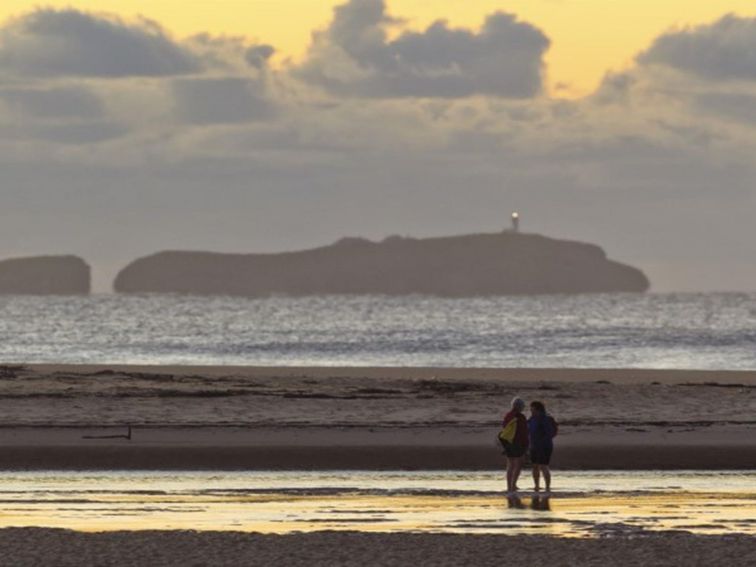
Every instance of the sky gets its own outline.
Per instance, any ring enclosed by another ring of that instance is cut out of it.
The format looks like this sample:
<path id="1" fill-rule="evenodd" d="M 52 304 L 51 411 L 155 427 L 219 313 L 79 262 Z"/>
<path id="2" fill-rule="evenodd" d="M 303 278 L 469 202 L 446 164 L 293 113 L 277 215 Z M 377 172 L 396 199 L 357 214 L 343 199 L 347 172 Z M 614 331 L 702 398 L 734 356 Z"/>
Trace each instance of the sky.
<path id="1" fill-rule="evenodd" d="M 96 290 L 107 291 L 117 270 L 134 258 L 163 249 L 205 249 L 227 251 L 278 251 L 326 244 L 348 234 L 380 239 L 392 234 L 423 236 L 501 230 L 514 209 L 521 211 L 523 230 L 597 243 L 613 258 L 643 268 L 656 291 L 756 291 L 756 163 L 756 5 L 753 1 L 493 0 L 277 0 L 208 2 L 89 0 L 37 3 L 4 0 L 0 12 L 0 257 L 53 253 L 78 253 L 93 265 Z"/>
<path id="2" fill-rule="evenodd" d="M 536 24 L 554 43 L 545 57 L 549 72 L 548 87 L 562 96 L 580 96 L 588 94 L 597 87 L 607 70 L 623 68 L 630 64 L 640 48 L 648 44 L 657 36 L 673 28 L 710 22 L 726 13 L 734 13 L 744 16 L 756 16 L 756 4 L 751 0 L 719 0 L 715 2 L 703 0 L 649 0 L 514 0 L 507 2 L 499 0 L 395 0 L 385 2 L 391 14 L 404 21 L 407 28 L 421 30 L 440 18 L 457 27 L 478 28 L 486 15 L 498 11 L 514 13 L 524 20 Z M 90 12 L 117 14 L 127 19 L 140 15 L 158 22 L 179 39 L 202 33 L 248 38 L 277 46 L 279 61 L 289 58 L 299 60 L 305 56 L 313 31 L 328 26 L 334 9 L 343 0 L 215 0 L 211 2 L 187 2 L 180 0 L 56 0 L 39 3 L 26 0 L 4 0 L 0 10 L 0 21 L 22 14 L 39 5 L 61 9 L 73 6 Z"/>

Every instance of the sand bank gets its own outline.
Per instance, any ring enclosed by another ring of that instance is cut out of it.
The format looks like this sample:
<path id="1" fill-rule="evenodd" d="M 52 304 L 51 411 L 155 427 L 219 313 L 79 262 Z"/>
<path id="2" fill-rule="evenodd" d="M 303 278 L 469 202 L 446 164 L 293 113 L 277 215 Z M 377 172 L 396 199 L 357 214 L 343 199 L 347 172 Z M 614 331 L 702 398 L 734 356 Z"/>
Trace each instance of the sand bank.
<path id="1" fill-rule="evenodd" d="M 683 534 L 663 534 L 595 539 L 563 539 L 540 536 L 397 534 L 376 534 L 349 532 L 321 532 L 278 536 L 224 532 L 133 532 L 83 533 L 60 530 L 26 528 L 0 530 L 0 545 L 6 562 L 17 567 L 44 565 L 70 566 L 91 565 L 127 566 L 138 565 L 166 566 L 233 565 L 345 566 L 454 565 L 498 566 L 511 562 L 518 564 L 604 566 L 750 565 L 756 563 L 756 546 L 751 536 L 694 536 Z"/>
<path id="2" fill-rule="evenodd" d="M 37 366 L 25 368 L 0 367 L 0 464 L 2 468 L 333 469 L 498 469 L 504 464 L 494 440 L 502 414 L 513 395 L 543 400 L 561 423 L 554 463 L 557 468 L 630 469 L 672 468 L 703 469 L 756 469 L 756 372 L 713 372 L 645 370 L 348 368 L 144 367 Z M 130 424 L 132 439 L 120 438 Z"/>

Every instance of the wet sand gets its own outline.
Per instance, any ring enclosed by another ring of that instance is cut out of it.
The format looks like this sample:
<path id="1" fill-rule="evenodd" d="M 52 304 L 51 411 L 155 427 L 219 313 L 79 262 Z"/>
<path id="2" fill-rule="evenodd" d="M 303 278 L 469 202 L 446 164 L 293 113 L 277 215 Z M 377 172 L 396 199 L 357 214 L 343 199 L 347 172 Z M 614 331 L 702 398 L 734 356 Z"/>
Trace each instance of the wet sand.
<path id="1" fill-rule="evenodd" d="M 318 368 L 47 366 L 22 367 L 0 366 L 0 469 L 88 468 L 225 469 L 498 469 L 504 464 L 494 441 L 501 416 L 512 396 L 543 400 L 561 423 L 553 466 L 565 469 L 756 469 L 756 372 L 727 372 L 650 370 Z M 122 438 L 131 425 L 131 439 Z"/>
<path id="2" fill-rule="evenodd" d="M 172 566 L 229 565 L 287 565 L 291 566 L 336 565 L 346 566 L 453 565 L 498 566 L 511 562 L 526 565 L 580 565 L 584 567 L 613 565 L 636 566 L 721 565 L 751 565 L 756 563 L 756 546 L 751 536 L 692 536 L 684 534 L 664 534 L 596 539 L 573 539 L 538 536 L 399 534 L 374 534 L 354 532 L 324 532 L 278 536 L 227 532 L 144 532 L 86 533 L 47 529 L 25 528 L 0 530 L 0 549 L 6 550 L 3 558 L 16 567 L 44 565 L 68 566 L 93 565 L 123 566 L 130 565 Z"/>
<path id="3" fill-rule="evenodd" d="M 0 528 L 24 526 L 96 531 L 151 530 L 240 531 L 251 533 L 280 534 L 336 530 L 390 533 L 451 533 L 599 537 L 681 531 L 698 535 L 756 534 L 756 478 L 743 471 L 560 471 L 555 478 L 555 490 L 548 494 L 533 491 L 532 479 L 523 477 L 518 495 L 503 495 L 504 479 L 501 471 L 215 471 L 0 471 Z"/>

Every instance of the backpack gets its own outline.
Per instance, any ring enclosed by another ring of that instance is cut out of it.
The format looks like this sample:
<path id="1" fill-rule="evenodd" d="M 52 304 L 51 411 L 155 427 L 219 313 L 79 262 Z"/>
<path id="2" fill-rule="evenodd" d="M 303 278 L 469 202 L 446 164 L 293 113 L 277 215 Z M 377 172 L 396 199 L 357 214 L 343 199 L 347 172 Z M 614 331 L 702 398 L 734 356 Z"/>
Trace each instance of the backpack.
<path id="1" fill-rule="evenodd" d="M 513 445 L 517 429 L 517 419 L 513 417 L 503 428 L 498 435 L 498 440 L 504 449 L 506 449 L 512 445 Z"/>

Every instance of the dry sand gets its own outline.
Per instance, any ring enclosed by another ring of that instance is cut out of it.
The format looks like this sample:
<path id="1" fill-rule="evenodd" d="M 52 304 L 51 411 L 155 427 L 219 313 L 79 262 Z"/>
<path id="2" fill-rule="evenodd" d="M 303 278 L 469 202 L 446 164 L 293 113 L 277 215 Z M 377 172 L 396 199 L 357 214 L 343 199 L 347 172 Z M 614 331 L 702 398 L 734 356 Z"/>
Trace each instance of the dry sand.
<path id="1" fill-rule="evenodd" d="M 39 366 L 20 368 L 0 367 L 0 468 L 142 468 L 435 469 L 497 469 L 504 463 L 494 441 L 502 414 L 513 395 L 543 400 L 561 423 L 554 463 L 557 468 L 649 469 L 653 468 L 756 469 L 756 372 L 698 372 L 694 371 L 453 369 Z M 132 439 L 94 438 L 126 434 L 126 425 L 132 425 Z"/>
<path id="2" fill-rule="evenodd" d="M 375 534 L 348 532 L 326 532 L 277 536 L 228 532 L 120 532 L 87 534 L 60 530 L 26 528 L 0 530 L 0 548 L 3 552 L 3 564 L 18 567 L 53 565 L 60 567 L 89 565 L 110 566 L 148 565 L 154 567 L 179 565 L 183 567 L 202 566 L 345 566 L 393 566 L 416 565 L 496 567 L 507 564 L 592 567 L 612 565 L 633 566 L 675 566 L 756 565 L 756 540 L 747 536 L 694 536 L 670 533 L 598 539 L 563 539 L 534 536 L 399 534 Z"/>

